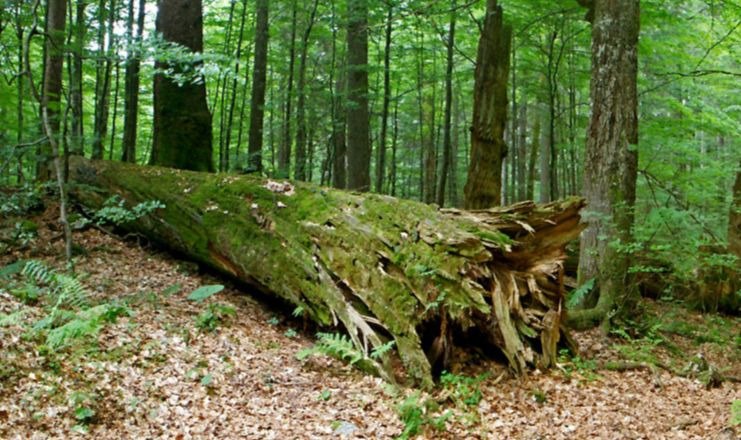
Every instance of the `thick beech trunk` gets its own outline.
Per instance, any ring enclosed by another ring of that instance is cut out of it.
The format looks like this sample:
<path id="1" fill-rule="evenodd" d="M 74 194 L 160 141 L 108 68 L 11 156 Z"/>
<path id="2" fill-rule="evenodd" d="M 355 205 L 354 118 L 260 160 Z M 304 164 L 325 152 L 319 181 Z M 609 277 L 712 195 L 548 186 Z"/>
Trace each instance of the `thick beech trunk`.
<path id="1" fill-rule="evenodd" d="M 130 204 L 157 199 L 167 206 L 135 223 L 131 228 L 203 264 L 240 279 L 303 310 L 304 316 L 323 326 L 342 325 L 365 356 L 364 362 L 388 380 L 394 380 L 389 354 L 375 361 L 370 355 L 374 348 L 393 340 L 407 375 L 423 386 L 432 385 L 432 372 L 446 367 L 455 345 L 479 346 L 489 353 L 504 353 L 513 371 L 521 373 L 531 366 L 546 367 L 554 364 L 562 334 L 564 245 L 580 233 L 579 210 L 584 204 L 580 198 L 540 206 L 527 201 L 510 207 L 475 211 L 441 210 L 433 206 L 379 195 L 362 195 L 301 183 L 277 182 L 254 175 L 220 175 L 74 158 L 70 166 L 71 176 L 79 182 L 75 195 L 78 201 L 96 209 L 112 194 L 119 194 Z"/>

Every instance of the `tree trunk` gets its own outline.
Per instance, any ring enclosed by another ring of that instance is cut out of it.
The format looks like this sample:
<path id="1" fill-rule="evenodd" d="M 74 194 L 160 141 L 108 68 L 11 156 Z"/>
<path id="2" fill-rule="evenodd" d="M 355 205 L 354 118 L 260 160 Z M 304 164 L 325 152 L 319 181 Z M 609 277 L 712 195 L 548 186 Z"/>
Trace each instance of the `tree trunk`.
<path id="1" fill-rule="evenodd" d="M 255 54 L 252 85 L 252 97 L 251 104 L 248 155 L 248 171 L 262 171 L 262 152 L 265 97 L 269 32 L 268 28 L 269 0 L 257 0 L 257 9 L 255 39 Z"/>
<path id="2" fill-rule="evenodd" d="M 485 24 L 480 38 L 475 73 L 474 110 L 471 133 L 471 154 L 468 173 L 468 178 L 465 188 L 465 208 L 470 209 L 480 209 L 495 206 L 500 202 L 502 187 L 501 172 L 503 159 L 508 152 L 504 140 L 504 127 L 506 122 L 507 104 L 507 85 L 509 66 L 509 56 L 512 27 L 504 24 L 502 9 L 495 0 L 488 0 Z"/>
<path id="3" fill-rule="evenodd" d="M 375 191 L 378 193 L 384 193 L 384 183 L 386 168 L 386 152 L 388 128 L 388 121 L 391 92 L 391 75 L 390 68 L 391 49 L 393 25 L 393 3 L 389 3 L 387 13 L 385 33 L 384 64 L 384 75 L 383 80 L 384 84 L 383 93 L 383 99 L 381 119 L 381 129 L 377 155 Z"/>
<path id="4" fill-rule="evenodd" d="M 320 188 L 304 183 L 277 182 L 254 175 L 239 177 L 187 172 L 76 158 L 71 163 L 71 175 L 79 182 L 105 189 L 103 193 L 86 186 L 76 186 L 76 198 L 90 207 L 97 208 L 114 192 L 131 204 L 156 199 L 167 206 L 127 226 L 203 264 L 244 281 L 299 308 L 305 317 L 325 327 L 342 324 L 362 357 L 361 364 L 373 369 L 390 381 L 395 379 L 389 352 L 377 359 L 369 355 L 388 341 L 393 341 L 407 375 L 426 388 L 432 386 L 432 372 L 447 368 L 454 347 L 474 344 L 491 354 L 504 353 L 512 370 L 520 374 L 532 365 L 542 369 L 554 364 L 562 331 L 564 245 L 580 233 L 578 212 L 584 201 L 575 198 L 545 206 L 523 203 L 507 208 L 474 211 L 440 210 L 433 206 L 377 195 L 364 195 Z"/>
<path id="5" fill-rule="evenodd" d="M 520 106 L 520 114 L 518 118 L 519 126 L 519 138 L 517 147 L 518 151 L 517 160 L 517 198 L 519 202 L 527 199 L 527 148 L 527 102 L 524 98 Z"/>
<path id="6" fill-rule="evenodd" d="M 535 111 L 533 127 L 528 165 L 527 191 L 526 200 L 534 200 L 534 193 L 536 170 L 536 165 L 538 162 L 538 156 L 540 148 L 541 134 L 541 130 L 540 117 L 537 111 Z M 536 105 L 536 110 L 537 110 L 537 103 Z"/>
<path id="7" fill-rule="evenodd" d="M 136 151 L 138 116 L 139 87 L 140 81 L 139 76 L 141 59 L 140 56 L 140 47 L 130 49 L 127 61 L 125 73 L 125 80 L 124 129 L 122 150 L 123 150 L 122 160 L 126 162 L 136 163 Z M 137 23 L 137 32 L 135 40 L 133 36 L 134 4 L 134 0 L 130 0 L 129 9 L 129 35 L 131 35 L 130 44 L 134 43 L 138 45 L 142 43 L 145 12 L 145 0 L 139 0 L 138 6 Z"/>
<path id="8" fill-rule="evenodd" d="M 110 0 L 109 5 L 108 16 L 105 15 L 106 0 L 101 0 L 99 4 L 98 18 L 100 26 L 98 40 L 99 47 L 98 58 L 98 67 L 96 75 L 96 86 L 94 128 L 91 157 L 95 159 L 102 159 L 104 155 L 104 144 L 106 135 L 110 105 L 111 76 L 114 57 L 118 57 L 113 53 L 113 45 L 114 33 L 113 29 L 116 7 L 116 0 Z M 105 43 L 106 31 L 108 42 L 107 47 Z M 104 24 L 107 17 L 108 24 Z"/>
<path id="9" fill-rule="evenodd" d="M 291 122 L 292 114 L 293 85 L 295 58 L 295 42 L 296 36 L 298 0 L 293 0 L 292 24 L 291 29 L 289 56 L 289 65 L 287 91 L 286 89 L 285 116 L 283 126 L 283 137 L 279 152 L 277 176 L 289 178 L 290 168 L 290 163 L 292 144 Z"/>
<path id="10" fill-rule="evenodd" d="M 347 103 L 346 107 L 347 115 L 347 188 L 359 191 L 370 191 L 370 160 L 371 156 L 370 139 L 370 128 L 368 90 L 368 3 L 364 0 L 348 0 L 347 47 Z"/>
<path id="11" fill-rule="evenodd" d="M 161 74 L 156 74 L 154 82 L 154 138 L 150 164 L 201 171 L 213 171 L 213 157 L 211 115 L 207 106 L 205 80 L 195 82 L 187 81 L 181 85 L 174 80 Z M 166 41 L 177 43 L 194 52 L 203 52 L 203 28 L 202 5 L 200 0 L 160 0 L 156 23 L 156 27 Z M 182 73 L 182 67 L 175 65 L 169 66 L 159 60 L 156 64 L 157 69 L 171 68 L 177 73 Z"/>
<path id="12" fill-rule="evenodd" d="M 299 64 L 299 74 L 297 86 L 298 103 L 297 104 L 297 123 L 296 146 L 296 160 L 294 174 L 295 180 L 306 180 L 307 176 L 307 142 L 306 111 L 306 67 L 308 52 L 308 47 L 312 29 L 314 25 L 319 0 L 315 0 L 311 11 L 310 18 L 303 36 Z"/>
<path id="13" fill-rule="evenodd" d="M 85 18 L 85 9 L 88 3 L 84 0 L 77 0 L 75 11 L 74 40 L 73 47 L 72 62 L 69 67 L 70 72 L 69 97 L 72 116 L 71 123 L 71 143 L 70 154 L 84 155 L 84 141 L 83 98 L 83 50 L 85 46 L 86 25 Z"/>
<path id="14" fill-rule="evenodd" d="M 42 116 L 42 123 L 45 127 L 44 132 L 51 138 L 48 144 L 43 144 L 41 151 L 42 156 L 37 166 L 37 180 L 46 181 L 52 178 L 52 168 L 51 164 L 55 157 L 54 145 L 58 145 L 61 141 L 60 130 L 60 112 L 64 55 L 63 50 L 65 34 L 66 12 L 66 0 L 49 0 L 47 4 L 47 10 L 46 31 L 48 36 L 45 46 L 45 60 L 43 84 L 43 90 L 41 98 Z M 26 57 L 31 56 L 27 52 Z M 26 63 L 30 62 L 26 58 Z"/>
<path id="15" fill-rule="evenodd" d="M 579 279 L 582 283 L 595 278 L 599 289 L 599 299 L 595 308 L 576 312 L 570 318 L 574 325 L 584 327 L 606 321 L 613 306 L 619 302 L 623 312 L 630 312 L 635 289 L 629 278 L 630 255 L 615 246 L 615 241 L 623 246 L 632 242 L 633 210 L 635 199 L 637 171 L 638 116 L 637 99 L 637 50 L 639 31 L 639 0 L 616 1 L 608 0 L 595 0 L 591 5 L 592 27 L 592 75 L 590 93 L 592 109 L 587 139 L 583 188 L 592 215 L 585 219 L 588 227 L 581 236 L 581 256 L 579 266 Z"/>
<path id="16" fill-rule="evenodd" d="M 451 10 L 448 36 L 445 85 L 445 102 L 443 136 L 443 153 L 439 184 L 437 194 L 437 203 L 441 208 L 445 203 L 445 194 L 448 176 L 450 172 L 452 157 L 452 84 L 455 36 L 456 16 L 456 0 L 451 0 Z"/>
<path id="17" fill-rule="evenodd" d="M 120 63 L 116 60 L 115 71 L 115 78 L 113 104 L 113 112 L 111 118 L 111 126 L 110 145 L 108 159 L 111 160 L 113 159 L 113 152 L 115 145 L 115 141 L 117 124 L 118 108 L 118 104 L 120 85 Z"/>
<path id="18" fill-rule="evenodd" d="M 237 40 L 237 47 L 235 56 L 236 64 L 231 86 L 232 92 L 229 104 L 227 120 L 225 126 L 225 139 L 223 143 L 224 155 L 223 153 L 221 167 L 223 171 L 230 171 L 230 155 L 231 137 L 234 114 L 238 92 L 237 83 L 240 69 L 241 61 L 245 22 L 247 14 L 247 2 L 243 0 L 243 8 L 240 21 L 239 33 Z"/>

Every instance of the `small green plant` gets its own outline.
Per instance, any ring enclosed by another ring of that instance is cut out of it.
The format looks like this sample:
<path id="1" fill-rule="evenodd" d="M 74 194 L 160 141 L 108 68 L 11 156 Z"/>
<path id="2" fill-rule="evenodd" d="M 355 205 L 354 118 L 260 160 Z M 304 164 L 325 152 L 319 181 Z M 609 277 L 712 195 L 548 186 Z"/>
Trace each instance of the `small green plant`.
<path id="1" fill-rule="evenodd" d="M 593 277 L 582 284 L 570 293 L 567 300 L 567 308 L 572 308 L 580 304 L 587 296 L 592 290 L 594 286 L 595 280 Z"/>
<path id="2" fill-rule="evenodd" d="M 206 285 L 198 288 L 189 294 L 187 298 L 189 300 L 194 301 L 199 303 L 220 292 L 224 289 L 224 285 Z"/>
<path id="3" fill-rule="evenodd" d="M 400 403 L 396 406 L 396 411 L 404 425 L 404 429 L 397 440 L 407 440 L 413 438 L 422 432 L 425 426 L 429 426 L 438 431 L 444 431 L 446 422 L 453 416 L 452 411 L 447 411 L 439 416 L 430 416 L 429 413 L 438 409 L 438 405 L 434 400 L 429 398 L 423 399 L 419 391 L 415 391 L 409 395 Z"/>
<path id="4" fill-rule="evenodd" d="M 207 308 L 196 317 L 196 327 L 204 331 L 213 331 L 223 324 L 229 316 L 233 316 L 236 314 L 236 310 L 231 306 L 219 303 L 212 303 L 207 306 Z"/>
<path id="5" fill-rule="evenodd" d="M 317 333 L 318 340 L 316 344 L 312 347 L 304 349 L 298 352 L 296 356 L 298 360 L 303 360 L 312 355 L 319 354 L 325 354 L 343 360 L 348 361 L 351 365 L 357 363 L 365 358 L 364 354 L 357 349 L 349 337 L 343 334 L 335 333 L 321 333 Z"/>
<path id="6" fill-rule="evenodd" d="M 73 410 L 73 416 L 77 423 L 73 428 L 73 430 L 82 433 L 87 432 L 87 427 L 94 421 L 96 413 L 94 409 L 95 405 L 95 397 L 88 393 L 79 391 L 73 391 L 69 397 L 69 403 Z"/>
<path id="7" fill-rule="evenodd" d="M 159 201 L 147 201 L 140 203 L 129 209 L 125 206 L 125 200 L 117 195 L 115 195 L 104 202 L 104 206 L 93 214 L 93 219 L 95 223 L 99 225 L 108 224 L 112 224 L 118 226 L 134 221 L 151 213 L 157 209 L 165 208 L 165 205 Z"/>
<path id="8" fill-rule="evenodd" d="M 451 392 L 451 397 L 455 402 L 464 406 L 475 406 L 481 401 L 482 395 L 480 387 L 481 383 L 487 379 L 488 374 L 484 374 L 474 377 L 453 374 L 448 372 L 442 372 L 440 379 L 441 385 L 446 389 Z"/>
<path id="9" fill-rule="evenodd" d="M 268 325 L 269 324 L 275 326 L 279 325 L 280 321 L 277 317 L 274 316 L 267 320 Z"/>
<path id="10" fill-rule="evenodd" d="M 319 400 L 326 401 L 328 401 L 331 397 L 331 393 L 330 391 L 325 389 L 325 390 L 322 391 L 319 396 Z"/>
<path id="11" fill-rule="evenodd" d="M 741 400 L 736 399 L 732 403 L 731 408 L 730 425 L 735 427 L 741 425 Z"/>
<path id="12" fill-rule="evenodd" d="M 536 388 L 531 390 L 531 394 L 536 403 L 543 404 L 547 402 L 547 395 L 545 391 Z"/>
<path id="13" fill-rule="evenodd" d="M 568 349 L 562 349 L 559 351 L 558 362 L 560 367 L 564 374 L 570 378 L 573 373 L 579 373 L 582 377 L 588 381 L 598 380 L 600 377 L 596 372 L 598 368 L 597 362 L 590 359 L 585 359 L 580 356 L 571 356 Z"/>
<path id="14" fill-rule="evenodd" d="M 294 338 L 299 334 L 292 328 L 288 328 L 284 333 L 285 336 L 289 338 Z"/>

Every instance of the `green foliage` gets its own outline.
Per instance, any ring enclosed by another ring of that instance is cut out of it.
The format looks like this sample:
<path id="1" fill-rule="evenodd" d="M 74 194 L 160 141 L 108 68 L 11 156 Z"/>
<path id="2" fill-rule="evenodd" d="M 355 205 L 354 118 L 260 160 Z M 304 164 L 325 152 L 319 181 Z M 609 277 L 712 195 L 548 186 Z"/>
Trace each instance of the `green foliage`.
<path id="1" fill-rule="evenodd" d="M 236 314 L 234 307 L 228 305 L 217 303 L 212 303 L 207 306 L 207 308 L 197 316 L 195 324 L 197 328 L 208 332 L 216 330 L 219 326 L 223 324 L 228 317 Z"/>
<path id="2" fill-rule="evenodd" d="M 582 303 L 583 299 L 584 300 L 594 287 L 595 279 L 591 278 L 582 284 L 570 293 L 567 300 L 567 308 L 572 308 Z"/>
<path id="3" fill-rule="evenodd" d="M 588 381 L 592 381 L 601 378 L 596 372 L 598 367 L 596 360 L 584 359 L 580 356 L 571 356 L 568 349 L 559 349 L 558 365 L 561 370 L 567 377 L 571 377 L 573 373 L 577 373 L 582 377 Z M 538 402 L 538 396 L 534 396 Z M 543 395 L 543 399 L 545 400 L 545 395 Z"/>
<path id="4" fill-rule="evenodd" d="M 4 217 L 17 216 L 22 216 L 27 214 L 32 211 L 38 210 L 43 207 L 42 194 L 43 186 L 26 183 L 16 190 L 8 193 L 0 191 L 0 216 Z"/>
<path id="5" fill-rule="evenodd" d="M 413 438 L 422 432 L 425 426 L 429 426 L 435 430 L 440 431 L 444 431 L 446 421 L 454 415 L 451 411 L 447 411 L 441 415 L 435 417 L 428 415 L 431 410 L 437 409 L 438 405 L 431 399 L 422 399 L 420 391 L 415 391 L 407 396 L 401 403 L 397 405 L 396 411 L 405 427 L 397 440 L 405 440 Z"/>
<path id="6" fill-rule="evenodd" d="M 464 406 L 476 406 L 481 401 L 482 395 L 480 387 L 481 383 L 487 379 L 489 375 L 485 373 L 475 377 L 470 377 L 462 375 L 458 375 L 447 372 L 443 372 L 440 378 L 440 382 L 443 387 L 451 393 L 451 397 L 455 402 Z"/>
<path id="7" fill-rule="evenodd" d="M 320 333 L 317 333 L 318 342 L 312 347 L 304 349 L 298 352 L 296 356 L 298 360 L 303 360 L 315 354 L 322 354 L 334 357 L 348 362 L 352 365 L 364 359 L 364 354 L 357 349 L 351 339 L 344 334 L 336 333 Z"/>
<path id="8" fill-rule="evenodd" d="M 158 201 L 147 201 L 140 203 L 129 209 L 125 206 L 125 200 L 118 195 L 114 195 L 104 202 L 104 206 L 93 214 L 93 218 L 96 223 L 100 225 L 105 224 L 111 224 L 118 226 L 135 221 L 151 213 L 157 209 L 165 208 L 164 204 Z"/>
<path id="9" fill-rule="evenodd" d="M 732 403 L 731 407 L 730 426 L 737 426 L 741 425 L 741 400 L 735 399 Z"/>
<path id="10" fill-rule="evenodd" d="M 207 286 L 202 286 L 191 292 L 187 298 L 189 300 L 197 302 L 201 302 L 210 297 L 220 292 L 224 289 L 224 285 L 205 285 Z"/>

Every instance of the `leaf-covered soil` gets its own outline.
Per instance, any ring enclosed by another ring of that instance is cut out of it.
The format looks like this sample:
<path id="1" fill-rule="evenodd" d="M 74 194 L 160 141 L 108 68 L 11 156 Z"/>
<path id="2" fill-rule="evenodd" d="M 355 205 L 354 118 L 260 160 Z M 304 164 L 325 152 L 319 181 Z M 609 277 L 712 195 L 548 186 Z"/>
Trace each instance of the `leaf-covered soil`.
<path id="1" fill-rule="evenodd" d="M 51 352 L 28 329 L 46 313 L 40 305 L 26 305 L 0 284 L 0 317 L 17 316 L 0 325 L 0 438 L 220 438 L 229 439 L 396 438 L 415 424 L 421 427 L 417 438 L 566 439 L 584 438 L 635 439 L 736 438 L 731 422 L 731 403 L 741 397 L 738 382 L 726 381 L 709 389 L 686 365 L 698 352 L 725 377 L 741 378 L 740 323 L 737 318 L 697 314 L 669 304 L 647 302 L 647 322 L 638 323 L 621 337 L 593 331 L 574 335 L 584 352 L 578 357 L 564 355 L 557 369 L 511 378 L 500 363 L 480 360 L 476 353 L 458 353 L 460 359 L 446 383 L 432 394 L 394 388 L 336 360 L 320 356 L 298 361 L 296 353 L 314 343 L 313 331 L 279 304 L 269 304 L 245 287 L 236 287 L 133 238 L 123 241 L 93 228 L 74 234 L 79 253 L 74 267 L 96 302 L 122 301 L 133 313 L 104 327 L 96 339 Z M 38 259 L 59 268 L 62 242 L 59 231 L 48 228 L 54 223 L 54 210 L 34 219 L 40 226 L 37 236 L 20 249 L 9 249 L 0 259 L 0 268 L 18 259 Z M 232 306 L 236 312 L 211 332 L 196 328 L 196 320 L 210 302 Z M 205 284 L 227 284 L 227 288 L 202 304 L 187 300 L 188 293 Z"/>

